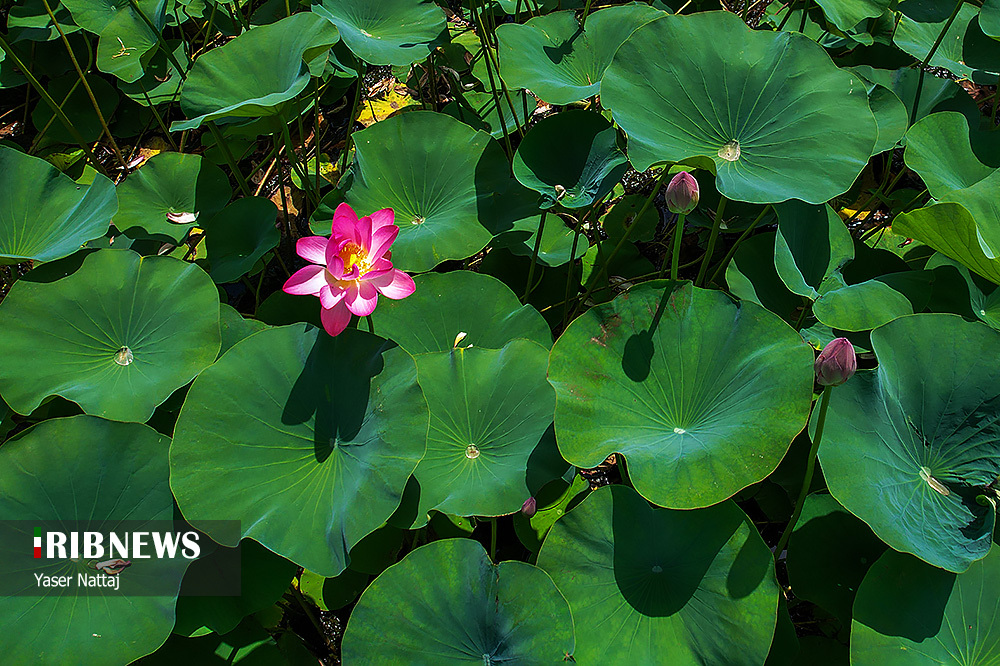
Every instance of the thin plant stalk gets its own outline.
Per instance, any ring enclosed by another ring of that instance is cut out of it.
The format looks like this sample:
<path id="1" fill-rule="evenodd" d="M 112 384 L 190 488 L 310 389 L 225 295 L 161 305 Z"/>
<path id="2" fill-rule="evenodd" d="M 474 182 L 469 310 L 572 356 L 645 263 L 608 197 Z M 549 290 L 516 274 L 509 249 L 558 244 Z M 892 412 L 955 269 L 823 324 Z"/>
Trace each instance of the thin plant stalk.
<path id="1" fill-rule="evenodd" d="M 478 21 L 480 40 L 483 46 L 488 70 L 492 68 L 500 85 L 500 90 L 508 105 L 511 111 L 513 119 L 519 135 L 523 138 L 524 134 L 524 130 L 518 122 L 514 105 L 508 89 L 499 72 L 499 64 L 498 59 L 494 62 L 492 52 L 486 34 L 485 23 L 483 19 L 483 10 L 478 11 Z M 502 120 L 502 112 L 499 103 L 497 109 L 501 119 L 501 123 L 505 125 Z M 471 0 L 475 6 L 479 7 L 477 0 Z M 492 76 L 491 78 L 491 85 L 493 85 Z"/>
<path id="2" fill-rule="evenodd" d="M 53 115 L 38 132 L 32 141 L 27 152 L 30 154 L 38 147 L 52 125 L 56 121 L 57 116 Z M 75 80 L 59 106 L 60 109 L 64 108 L 80 84 L 80 79 Z"/>
<path id="3" fill-rule="evenodd" d="M 742 234 L 732 246 L 727 254 L 719 264 L 708 282 L 713 284 L 732 259 L 740 245 L 752 232 L 763 218 L 766 213 L 772 206 L 768 204 Z"/>
<path id="4" fill-rule="evenodd" d="M 160 114 L 153 103 L 140 79 L 138 82 L 144 98 L 157 123 L 169 144 L 174 151 L 180 150 L 171 136 L 169 130 Z"/>
<path id="5" fill-rule="evenodd" d="M 20 59 L 3 37 L 0 35 L 0 48 L 13 62 L 18 69 L 23 74 L 30 84 L 52 110 L 54 114 L 64 125 L 87 156 L 93 166 L 103 175 L 108 176 L 107 172 L 94 155 L 90 147 L 59 105 L 44 88 Z"/>
<path id="6" fill-rule="evenodd" d="M 832 386 L 825 386 L 820 401 L 820 406 L 815 435 L 809 451 L 806 471 L 802 486 L 791 517 L 777 544 L 774 554 L 775 560 L 779 558 L 784 549 L 801 514 L 814 474 L 818 449 L 822 439 Z"/>
<path id="7" fill-rule="evenodd" d="M 532 253 L 526 287 L 522 300 L 526 302 L 533 288 L 533 278 L 536 266 L 538 253 L 539 252 L 543 233 L 544 225 L 548 210 L 546 209 L 541 212 L 540 220 Z"/>
<path id="8" fill-rule="evenodd" d="M 585 29 L 585 24 L 588 16 L 590 12 L 591 0 L 586 0 L 584 11 L 582 17 L 580 21 L 580 25 L 581 29 Z"/>
<path id="9" fill-rule="evenodd" d="M 916 120 L 926 69 L 951 26 L 965 1 L 963 0 L 957 0 L 952 12 L 920 66 L 920 70 L 910 118 L 911 126 Z"/>
<path id="10" fill-rule="evenodd" d="M 206 124 L 210 132 L 215 139 L 237 181 L 240 191 L 246 196 L 251 196 L 249 186 L 241 172 L 235 159 L 227 143 L 219 130 L 213 121 L 208 121 Z"/>
<path id="11" fill-rule="evenodd" d="M 570 293 L 575 272 L 575 260 L 579 239 L 583 232 L 584 226 L 590 215 L 600 208 L 605 200 L 602 198 L 591 207 L 577 223 L 574 230 L 574 239 L 571 247 L 570 260 L 568 265 L 566 286 L 564 294 L 562 321 L 563 328 L 567 324 L 568 306 L 570 299 Z"/>
<path id="12" fill-rule="evenodd" d="M 299 163 L 297 154 L 294 149 L 287 123 L 283 123 L 284 117 L 281 120 L 281 131 L 284 141 L 286 154 L 290 163 L 291 169 L 295 171 L 303 185 L 303 190 L 306 194 L 306 198 L 316 207 L 318 207 L 318 195 L 313 192 L 309 182 L 307 170 L 304 173 Z"/>
<path id="13" fill-rule="evenodd" d="M 351 145 L 352 134 L 358 107 L 360 101 L 363 83 L 363 77 L 359 76 L 357 82 L 357 87 L 354 99 L 348 119 L 343 153 L 341 161 L 340 174 L 341 178 L 346 171 L 349 153 Z"/>
<path id="14" fill-rule="evenodd" d="M 678 216 L 675 227 L 674 234 L 671 261 L 670 279 L 675 282 L 679 280 L 680 257 L 680 253 L 686 218 L 686 214 L 678 214 Z M 663 268 L 661 266 L 661 276 L 663 272 Z"/>
<path id="15" fill-rule="evenodd" d="M 572 312 L 570 319 L 575 317 L 587 300 L 592 294 L 608 271 L 611 264 L 638 225 L 632 223 L 625 232 L 597 273 L 591 285 L 577 303 Z M 648 211 L 660 189 L 668 170 L 664 166 L 657 178 L 650 194 L 634 220 L 639 220 Z"/>
<path id="16" fill-rule="evenodd" d="M 278 185 L 287 235 L 289 242 L 293 241 L 292 225 L 289 213 L 287 197 L 285 190 L 284 177 L 280 163 L 280 149 L 279 140 L 276 134 L 272 135 L 275 153 L 278 158 L 277 168 L 278 176 Z"/>
<path id="17" fill-rule="evenodd" d="M 93 92 L 65 34 L 54 14 L 47 0 L 42 0 L 45 8 L 58 32 L 68 54 L 71 62 L 88 96 L 116 157 L 123 170 L 127 171 L 127 163 L 110 130 Z"/>
<path id="18" fill-rule="evenodd" d="M 503 119 L 502 107 L 493 71 L 492 63 L 489 53 L 489 47 L 484 33 L 484 29 L 477 13 L 475 0 L 470 0 L 470 10 L 472 14 L 473 23 L 477 28 L 477 34 L 480 39 L 482 53 L 486 63 L 487 71 L 491 92 L 494 102 L 494 107 L 497 109 L 500 120 L 501 128 L 508 156 L 513 155 L 513 151 L 506 125 Z"/>
<path id="19" fill-rule="evenodd" d="M 703 281 L 706 275 L 709 264 L 713 255 L 716 243 L 721 229 L 721 225 L 724 211 L 728 199 L 723 195 L 717 208 L 713 225 L 704 257 L 695 282 L 695 286 L 703 286 Z"/>

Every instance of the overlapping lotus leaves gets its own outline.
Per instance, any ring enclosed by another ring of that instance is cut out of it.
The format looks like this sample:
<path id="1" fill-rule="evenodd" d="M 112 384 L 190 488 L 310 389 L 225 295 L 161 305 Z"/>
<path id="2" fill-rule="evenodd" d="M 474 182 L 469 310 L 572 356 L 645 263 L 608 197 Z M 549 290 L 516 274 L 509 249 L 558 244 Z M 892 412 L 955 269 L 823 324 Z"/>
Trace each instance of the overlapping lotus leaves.
<path id="1" fill-rule="evenodd" d="M 335 24 L 343 40 L 354 54 L 371 64 L 404 66 L 423 60 L 437 47 L 448 42 L 445 12 L 431 0 L 320 0 L 313 4 L 312 10 Z"/>
<path id="2" fill-rule="evenodd" d="M 207 222 L 226 205 L 232 194 L 228 178 L 222 170 L 200 155 L 171 152 L 160 152 L 149 159 L 118 186 L 119 209 L 114 218 L 115 227 L 132 238 L 153 238 L 180 244 L 191 228 Z"/>
<path id="3" fill-rule="evenodd" d="M 499 349 L 515 338 L 532 340 L 546 347 L 551 347 L 552 337 L 548 325 L 534 307 L 521 304 L 516 295 L 501 281 L 491 276 L 467 271 L 453 271 L 442 274 L 431 273 L 415 277 L 416 291 L 412 296 L 400 300 L 381 303 L 372 316 L 376 331 L 394 341 L 411 354 L 451 351 L 455 346 L 494 349 Z"/>
<path id="4" fill-rule="evenodd" d="M 776 203 L 792 198 L 820 204 L 847 190 L 868 161 L 878 136 L 877 125 L 868 104 L 866 86 L 858 76 L 837 68 L 819 45 L 800 34 L 750 30 L 736 15 L 726 12 L 704 12 L 689 16 L 668 16 L 641 26 L 621 45 L 602 82 L 602 102 L 629 137 L 628 154 L 635 169 L 644 170 L 657 163 L 684 161 L 716 169 L 718 190 L 730 199 L 759 203 Z M 810 72 L 809 77 L 774 76 L 775 71 Z M 664 48 L 665 44 L 684 48 Z"/>
<path id="5" fill-rule="evenodd" d="M 731 293 L 741 300 L 756 303 L 776 314 L 786 321 L 791 322 L 797 318 L 798 310 L 803 307 L 802 299 L 790 291 L 777 273 L 774 259 L 776 242 L 776 233 L 766 232 L 749 237 L 740 245 L 732 260 L 726 269 L 726 283 Z"/>
<path id="6" fill-rule="evenodd" d="M 330 22 L 314 13 L 297 13 L 272 24 L 258 26 L 218 48 L 211 50 L 196 60 L 181 90 L 181 108 L 190 120 L 173 122 L 171 132 L 197 128 L 207 121 L 228 117 L 255 117 L 281 114 L 285 106 L 305 89 L 312 75 L 321 75 L 325 67 L 329 48 L 339 40 L 338 31 Z"/>
<path id="7" fill-rule="evenodd" d="M 131 3 L 123 3 L 111 19 L 102 29 L 96 51 L 96 62 L 99 70 L 115 76 L 124 82 L 131 83 L 141 78 L 144 72 L 143 60 L 148 60 L 144 55 L 158 44 L 158 32 L 163 30 L 167 20 L 166 10 L 168 4 L 166 0 L 136 0 L 134 7 Z"/>
<path id="8" fill-rule="evenodd" d="M 638 286 L 607 304 L 593 308 L 573 322 L 553 346 L 548 375 L 557 392 L 555 423 L 557 440 L 564 459 L 581 468 L 592 468 L 616 451 L 626 457 L 630 479 L 637 490 L 652 503 L 673 508 L 695 508 L 716 504 L 771 473 L 785 454 L 793 437 L 804 427 L 811 401 L 813 353 L 796 332 L 775 316 L 752 302 L 736 304 L 721 292 L 698 289 L 685 282 L 668 296 L 668 283 Z"/>
<path id="9" fill-rule="evenodd" d="M 967 209 L 957 203 L 938 203 L 906 213 L 898 214 L 893 222 L 893 231 L 902 236 L 919 240 L 948 257 L 960 263 L 981 276 L 1000 285 L 1000 260 L 985 252 L 980 242 L 979 230 L 974 219 Z"/>
<path id="10" fill-rule="evenodd" d="M 481 92 L 473 91 L 464 93 L 463 97 L 445 106 L 441 111 L 476 129 L 488 132 L 495 138 L 499 139 L 503 137 L 505 131 L 509 133 L 516 127 L 524 124 L 527 113 L 534 109 L 536 102 L 528 93 L 522 90 L 511 91 L 509 102 L 505 95 L 494 96 L 491 92 Z"/>
<path id="11" fill-rule="evenodd" d="M 886 0 L 817 0 L 817 4 L 822 8 L 826 18 L 838 28 L 845 32 L 852 31 L 859 23 L 868 18 L 880 17 L 889 7 L 890 2 Z"/>
<path id="12" fill-rule="evenodd" d="M 789 543 L 786 561 L 790 583 L 796 597 L 812 601 L 840 618 L 842 622 L 849 623 L 856 592 L 868 569 L 887 548 L 874 534 L 869 527 L 848 512 L 828 494 L 815 493 L 807 497 L 801 514 Z"/>
<path id="13" fill-rule="evenodd" d="M 857 666 L 958 666 L 995 663 L 1000 657 L 1000 626 L 997 622 L 997 600 L 1000 595 L 1000 546 L 994 545 L 985 558 L 971 564 L 969 570 L 958 575 L 935 568 L 913 557 L 889 550 L 872 567 L 858 591 L 851 631 L 851 664 Z"/>
<path id="14" fill-rule="evenodd" d="M 502 148 L 489 134 L 476 131 L 445 114 L 417 111 L 389 118 L 355 134 L 356 156 L 353 182 L 344 199 L 362 216 L 387 207 L 393 208 L 400 233 L 392 248 L 394 265 L 402 270 L 425 271 L 448 259 L 463 259 L 481 250 L 493 237 L 484 225 L 492 218 L 492 194 L 506 190 L 509 179 L 509 167 Z M 329 232 L 329 221 L 324 221 L 324 234 Z"/>
<path id="15" fill-rule="evenodd" d="M 335 338 L 309 325 L 298 324 L 261 331 L 238 343 L 193 383 L 178 419 L 170 454 L 172 489 L 184 517 L 195 522 L 217 518 L 219 507 L 226 507 L 227 516 L 241 520 L 243 535 L 323 576 L 337 576 L 347 567 L 349 549 L 385 522 L 399 504 L 406 481 L 424 452 L 428 419 L 412 359 L 400 349 L 386 350 L 386 340 L 351 328 Z"/>
<path id="16" fill-rule="evenodd" d="M 996 80 L 995 66 L 987 73 L 966 64 L 968 56 L 965 52 L 966 36 L 971 24 L 980 11 L 973 5 L 966 3 L 961 6 L 957 15 L 945 34 L 929 63 L 933 67 L 943 67 L 960 79 L 982 79 L 983 83 Z M 905 52 L 922 62 L 936 42 L 947 21 L 950 7 L 940 16 L 921 15 L 924 6 L 911 0 L 902 6 L 914 5 L 918 10 L 901 9 L 899 21 L 893 35 L 893 43 Z M 945 3 L 936 3 L 939 7 L 944 7 Z"/>
<path id="17" fill-rule="evenodd" d="M 982 351 L 998 348 L 1000 333 L 982 324 L 967 322 L 954 315 L 925 314 L 903 317 L 873 331 L 870 339 L 879 362 L 878 370 L 861 372 L 833 392 L 819 457 L 830 492 L 847 509 L 866 522 L 881 539 L 896 550 L 911 553 L 936 566 L 960 573 L 988 552 L 996 514 L 990 503 L 978 504 L 979 487 L 992 483 L 1000 474 L 1000 368 L 983 362 Z"/>
<path id="18" fill-rule="evenodd" d="M 52 98 L 62 103 L 64 112 L 83 140 L 87 142 L 97 141 L 103 134 L 103 127 L 86 91 L 76 73 L 73 72 L 51 79 L 46 86 L 46 90 Z M 77 140 L 75 135 L 66 127 L 60 119 L 54 117 L 51 107 L 44 103 L 36 104 L 31 114 L 32 123 L 37 130 L 47 129 L 45 133 L 46 139 L 69 144 L 75 144 Z M 100 76 L 92 73 L 85 77 L 95 97 L 99 109 L 106 120 L 112 117 L 119 104 L 120 97 L 116 89 Z"/>
<path id="19" fill-rule="evenodd" d="M 878 132 L 878 138 L 872 151 L 873 155 L 881 153 L 894 147 L 906 133 L 909 123 L 909 119 L 906 107 L 896 94 L 889 87 L 868 81 L 867 85 L 869 106 L 876 121 Z"/>
<path id="20" fill-rule="evenodd" d="M 586 31 L 581 26 L 573 11 L 563 11 L 535 17 L 523 24 L 510 23 L 499 26 L 496 30 L 501 76 L 511 88 L 526 88 L 550 104 L 569 104 L 599 94 L 601 90 L 601 80 L 617 49 L 637 27 L 666 15 L 661 11 L 640 3 L 597 10 L 586 18 Z"/>
<path id="21" fill-rule="evenodd" d="M 619 136 L 613 125 L 601 115 L 580 109 L 561 112 L 544 119 L 531 128 L 519 145 L 513 159 L 513 174 L 521 184 L 541 194 L 544 208 L 550 208 L 557 203 L 571 209 L 587 207 L 607 195 L 621 179 L 628 167 L 628 161 L 619 143 Z"/>
<path id="22" fill-rule="evenodd" d="M 531 494 L 527 484 L 527 475 L 531 473 L 529 459 L 552 420 L 555 396 L 545 378 L 547 348 L 529 340 L 515 339 L 499 350 L 460 346 L 452 351 L 416 356 L 418 375 L 431 414 L 426 453 L 413 474 L 420 487 L 419 511 L 414 524 L 423 524 L 430 509 L 458 515 L 497 516 L 516 512 Z"/>
<path id="23" fill-rule="evenodd" d="M 219 303 L 216 287 L 200 267 L 167 257 L 142 257 L 129 250 L 101 250 L 88 255 L 79 271 L 52 283 L 35 283 L 26 278 L 18 281 L 0 306 L 0 327 L 5 332 L 0 344 L 0 392 L 15 411 L 27 415 L 48 397 L 58 395 L 75 402 L 89 414 L 124 421 L 146 421 L 158 405 L 214 361 L 220 348 Z"/>
<path id="24" fill-rule="evenodd" d="M 422 546 L 382 573 L 367 589 L 352 612 L 341 646 L 344 663 L 379 663 L 383 664 L 428 663 L 444 666 L 463 664 L 557 664 L 574 653 L 574 627 L 568 604 L 547 574 L 537 567 L 516 560 L 493 564 L 480 544 L 468 539 L 444 539 Z M 392 617 L 392 626 L 387 630 L 386 619 Z"/>
<path id="25" fill-rule="evenodd" d="M 6 146 L 0 146 L 0 188 L 4 193 L 3 204 L 0 208 L 0 265 L 28 260 L 50 261 L 70 255 L 86 242 L 102 236 L 109 228 L 111 218 L 119 207 L 114 185 L 108 178 L 96 173 L 92 184 L 83 188 L 45 161 Z"/>
<path id="26" fill-rule="evenodd" d="M 177 98 L 177 94 L 183 82 L 183 72 L 177 69 L 167 56 L 165 50 L 161 48 L 153 52 L 148 61 L 143 64 L 144 72 L 141 77 L 130 83 L 120 81 L 118 87 L 121 92 L 140 105 L 147 106 L 174 102 Z M 164 40 L 168 47 L 172 49 L 173 57 L 182 68 L 186 68 L 189 62 L 183 40 Z"/>
<path id="27" fill-rule="evenodd" d="M 568 601 L 577 627 L 577 663 L 694 664 L 760 665 L 765 661 L 775 627 L 778 596 L 771 553 L 743 512 L 731 501 L 695 511 L 678 511 L 651 507 L 628 486 L 614 485 L 599 488 L 578 506 L 556 522 L 542 546 L 537 564 L 549 574 Z"/>
<path id="28" fill-rule="evenodd" d="M 907 132 L 904 159 L 908 167 L 916 171 L 923 181 L 932 197 L 939 199 L 951 192 L 969 187 L 991 175 L 996 169 L 983 163 L 971 145 L 971 135 L 967 119 L 958 112 L 938 112 L 919 120 Z"/>
<path id="29" fill-rule="evenodd" d="M 49 3 L 58 24 L 58 29 L 49 16 L 42 0 L 27 0 L 10 8 L 7 23 L 7 34 L 9 38 L 9 43 L 16 43 L 22 41 L 32 41 L 39 42 L 60 39 L 59 28 L 66 36 L 82 29 L 74 23 L 71 14 L 63 4 L 54 2 Z M 6 54 L 0 51 L 0 63 L 4 60 Z M 22 76 L 16 86 L 26 82 Z"/>
<path id="30" fill-rule="evenodd" d="M 5 443 L 0 452 L 0 471 L 5 489 L 0 498 L 0 519 L 23 522 L 92 520 L 101 521 L 168 521 L 173 519 L 173 502 L 168 485 L 167 448 L 170 440 L 143 424 L 124 424 L 84 415 L 46 421 Z M 169 635 L 174 623 L 174 605 L 189 560 L 152 558 L 136 561 L 124 573 L 120 589 L 105 588 L 99 597 L 80 597 L 61 588 L 44 588 L 41 596 L 13 595 L 0 598 L 0 627 L 4 634 L 4 661 L 13 664 L 41 663 L 58 665 L 124 663 L 154 651 Z M 31 537 L 26 532 L 20 540 L 6 537 L 0 545 L 0 571 L 5 578 L 24 577 L 23 587 L 36 586 L 32 572 L 74 577 L 87 571 L 87 560 L 35 560 L 29 547 Z M 157 589 L 174 589 L 173 596 L 136 595 L 136 589 L 155 579 Z"/>
<path id="31" fill-rule="evenodd" d="M 204 224 L 211 276 L 217 283 L 234 282 L 253 267 L 265 254 L 276 247 L 280 240 L 280 234 L 275 225 L 278 210 L 274 203 L 264 197 L 245 197 L 234 202 Z"/>

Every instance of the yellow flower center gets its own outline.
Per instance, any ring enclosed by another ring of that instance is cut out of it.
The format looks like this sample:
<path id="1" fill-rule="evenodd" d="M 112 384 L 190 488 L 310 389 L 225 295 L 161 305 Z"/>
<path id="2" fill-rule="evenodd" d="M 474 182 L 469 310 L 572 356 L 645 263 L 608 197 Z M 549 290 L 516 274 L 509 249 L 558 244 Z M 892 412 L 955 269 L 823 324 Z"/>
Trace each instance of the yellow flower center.
<path id="1" fill-rule="evenodd" d="M 344 273 L 347 274 L 351 272 L 354 266 L 357 266 L 359 270 L 359 276 L 364 276 L 371 268 L 367 254 L 361 246 L 353 242 L 348 242 L 339 254 L 344 263 Z"/>

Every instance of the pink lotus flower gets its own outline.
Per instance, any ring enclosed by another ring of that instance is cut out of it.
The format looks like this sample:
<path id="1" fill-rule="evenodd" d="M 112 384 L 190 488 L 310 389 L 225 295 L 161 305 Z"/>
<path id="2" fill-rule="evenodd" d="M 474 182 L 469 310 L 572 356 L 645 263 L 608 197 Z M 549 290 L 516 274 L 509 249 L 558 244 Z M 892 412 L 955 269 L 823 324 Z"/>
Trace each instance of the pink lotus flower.
<path id="1" fill-rule="evenodd" d="M 340 334 L 349 324 L 352 314 L 362 317 L 374 312 L 379 294 L 391 299 L 402 299 L 416 291 L 412 277 L 392 266 L 390 247 L 398 235 L 399 229 L 394 223 L 394 211 L 388 207 L 359 219 L 351 206 L 341 203 L 334 213 L 331 238 L 314 236 L 298 239 L 296 247 L 297 253 L 312 264 L 295 272 L 283 286 L 284 292 L 295 295 L 314 295 L 320 298 L 322 309 L 321 320 L 326 331 L 333 336 Z"/>

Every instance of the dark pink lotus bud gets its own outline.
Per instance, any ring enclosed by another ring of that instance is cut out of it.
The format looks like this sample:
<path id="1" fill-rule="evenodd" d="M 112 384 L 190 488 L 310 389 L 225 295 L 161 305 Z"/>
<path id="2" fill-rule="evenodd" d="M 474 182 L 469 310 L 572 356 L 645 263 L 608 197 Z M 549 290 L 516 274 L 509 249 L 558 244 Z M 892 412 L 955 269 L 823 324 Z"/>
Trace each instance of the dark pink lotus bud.
<path id="1" fill-rule="evenodd" d="M 855 351 L 850 341 L 845 338 L 841 337 L 829 342 L 816 359 L 814 367 L 817 383 L 823 386 L 838 386 L 844 383 L 853 376 L 857 368 L 857 361 Z"/>
<path id="2" fill-rule="evenodd" d="M 697 181 L 689 172 L 683 171 L 674 176 L 669 183 L 666 190 L 665 199 L 668 210 L 677 214 L 688 214 L 697 207 L 699 200 L 699 186 Z"/>
<path id="3" fill-rule="evenodd" d="M 521 509 L 521 513 L 525 516 L 529 518 L 535 515 L 537 508 L 537 503 L 534 497 L 529 497 L 523 504 Z"/>

